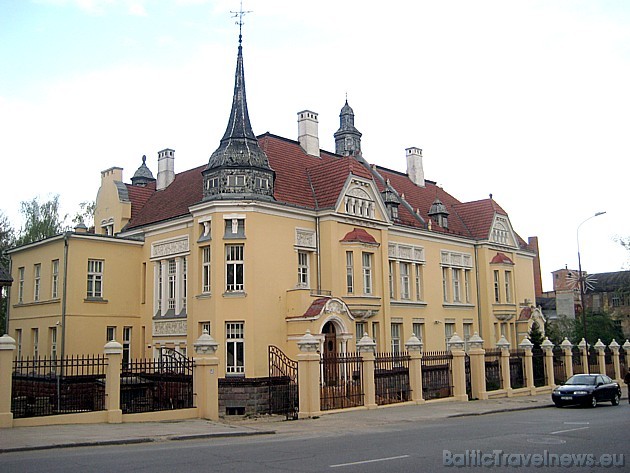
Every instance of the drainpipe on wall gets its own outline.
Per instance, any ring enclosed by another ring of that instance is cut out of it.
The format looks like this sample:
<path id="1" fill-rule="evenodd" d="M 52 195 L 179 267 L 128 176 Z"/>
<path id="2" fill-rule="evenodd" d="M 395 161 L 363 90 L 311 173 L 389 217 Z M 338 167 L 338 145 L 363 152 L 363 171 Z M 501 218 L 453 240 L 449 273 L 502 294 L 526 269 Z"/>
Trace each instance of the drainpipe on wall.
<path id="1" fill-rule="evenodd" d="M 63 361 L 65 354 L 66 322 L 66 316 L 67 294 L 67 283 L 68 261 L 69 239 L 71 232 L 65 232 L 64 237 L 64 260 L 63 265 L 64 271 L 62 300 L 61 325 L 62 336 L 61 339 L 61 359 L 63 363 Z"/>
<path id="2" fill-rule="evenodd" d="M 482 317 L 481 308 L 480 286 L 479 277 L 478 254 L 478 247 L 479 246 L 475 245 L 474 250 L 476 279 L 477 306 L 478 318 L 478 323 L 479 335 L 482 339 L 484 338 L 483 333 Z"/>
<path id="3" fill-rule="evenodd" d="M 6 308 L 5 329 L 5 333 L 9 335 L 9 331 L 10 309 L 10 303 L 11 297 L 10 299 L 11 291 L 11 286 L 7 286 L 10 288 L 7 291 L 6 304 Z M 12 259 L 10 256 L 9 261 L 9 275 L 11 278 L 12 272 Z"/>
<path id="4" fill-rule="evenodd" d="M 320 220 L 319 216 L 316 216 L 316 241 L 317 263 L 317 288 L 318 296 L 321 292 L 321 266 L 320 243 Z"/>

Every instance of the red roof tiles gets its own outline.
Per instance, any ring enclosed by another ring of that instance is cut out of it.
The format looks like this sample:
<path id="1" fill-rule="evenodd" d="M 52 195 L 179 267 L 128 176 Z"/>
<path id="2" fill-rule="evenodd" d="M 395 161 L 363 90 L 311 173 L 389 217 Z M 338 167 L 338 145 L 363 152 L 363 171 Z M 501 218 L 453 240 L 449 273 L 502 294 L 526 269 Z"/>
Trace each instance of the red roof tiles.
<path id="1" fill-rule="evenodd" d="M 371 235 L 365 230 L 361 228 L 354 228 L 351 232 L 347 233 L 341 241 L 342 242 L 355 242 L 375 245 L 379 245 L 375 238 Z"/>

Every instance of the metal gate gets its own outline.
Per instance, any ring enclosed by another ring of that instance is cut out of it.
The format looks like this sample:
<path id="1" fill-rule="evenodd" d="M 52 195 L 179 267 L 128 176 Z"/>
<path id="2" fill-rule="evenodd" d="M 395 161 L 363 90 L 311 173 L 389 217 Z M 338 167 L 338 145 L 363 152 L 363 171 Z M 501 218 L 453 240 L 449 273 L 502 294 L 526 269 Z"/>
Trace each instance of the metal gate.
<path id="1" fill-rule="evenodd" d="M 297 419 L 298 415 L 299 407 L 298 376 L 298 363 L 288 357 L 276 346 L 270 345 L 268 349 L 269 373 L 269 412 L 272 414 L 278 414 L 285 415 L 287 419 Z"/>
<path id="2" fill-rule="evenodd" d="M 465 356 L 465 369 L 466 389 L 466 393 L 470 401 L 472 398 L 472 381 L 471 366 L 470 357 L 468 353 L 466 353 Z"/>

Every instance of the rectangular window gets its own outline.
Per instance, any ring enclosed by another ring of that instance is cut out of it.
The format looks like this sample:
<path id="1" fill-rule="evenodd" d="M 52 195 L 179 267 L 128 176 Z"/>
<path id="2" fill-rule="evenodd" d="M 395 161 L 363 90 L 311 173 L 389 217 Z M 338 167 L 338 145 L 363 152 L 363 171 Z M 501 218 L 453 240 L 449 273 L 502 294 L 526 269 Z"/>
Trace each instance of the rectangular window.
<path id="1" fill-rule="evenodd" d="M 445 344 L 447 351 L 449 348 L 449 342 L 455 332 L 455 323 L 448 323 L 448 322 L 444 324 L 445 330 Z"/>
<path id="2" fill-rule="evenodd" d="M 35 264 L 34 267 L 34 301 L 39 301 L 40 299 L 40 294 L 41 272 L 41 264 Z"/>
<path id="3" fill-rule="evenodd" d="M 53 360 L 57 358 L 57 327 L 54 327 L 50 328 L 50 356 Z"/>
<path id="4" fill-rule="evenodd" d="M 400 281 L 401 287 L 400 289 L 401 293 L 401 299 L 406 300 L 410 299 L 410 263 L 399 263 L 400 277 Z"/>
<path id="5" fill-rule="evenodd" d="M 21 266 L 18 270 L 18 303 L 23 303 L 24 287 L 24 282 L 25 268 Z"/>
<path id="6" fill-rule="evenodd" d="M 453 302 L 461 302 L 461 269 L 453 268 L 451 271 L 452 276 L 453 298 Z"/>
<path id="7" fill-rule="evenodd" d="M 390 297 L 391 299 L 395 299 L 394 277 L 395 266 L 395 262 L 393 261 L 389 261 L 389 285 Z"/>
<path id="8" fill-rule="evenodd" d="M 208 321 L 204 321 L 206 322 L 200 322 L 199 325 L 199 331 L 198 336 L 201 336 L 203 333 L 205 329 L 210 336 L 211 334 L 211 323 Z"/>
<path id="9" fill-rule="evenodd" d="M 22 329 L 16 329 L 15 332 L 15 338 L 16 342 L 17 354 L 16 352 L 17 359 L 21 359 L 22 355 Z"/>
<path id="10" fill-rule="evenodd" d="M 108 326 L 106 330 L 106 342 L 108 342 L 114 340 L 115 340 L 116 334 L 116 327 L 114 326 Z"/>
<path id="11" fill-rule="evenodd" d="M 127 366 L 131 360 L 131 345 L 132 331 L 132 327 L 123 327 L 123 339 L 122 346 L 123 344 L 122 360 L 123 366 Z"/>
<path id="12" fill-rule="evenodd" d="M 500 300 L 500 287 L 499 276 L 499 272 L 498 270 L 494 270 L 493 274 L 494 288 L 494 302 L 499 304 Z"/>
<path id="13" fill-rule="evenodd" d="M 471 271 L 469 270 L 464 270 L 464 295 L 466 304 L 471 302 L 470 293 L 470 275 Z"/>
<path id="14" fill-rule="evenodd" d="M 186 310 L 187 304 L 187 259 L 182 257 L 181 262 L 181 286 L 180 290 L 181 298 L 180 303 L 181 301 L 181 310 Z"/>
<path id="15" fill-rule="evenodd" d="M 372 253 L 368 253 L 364 252 L 362 255 L 363 267 L 363 276 L 364 290 L 364 294 L 369 295 L 367 294 L 372 294 Z"/>
<path id="16" fill-rule="evenodd" d="M 309 256 L 307 252 L 303 251 L 298 251 L 298 287 L 307 288 L 309 287 Z"/>
<path id="17" fill-rule="evenodd" d="M 232 187 L 237 186 L 237 187 L 241 187 L 245 185 L 245 176 L 243 175 L 228 175 L 228 186 Z"/>
<path id="18" fill-rule="evenodd" d="M 347 294 L 353 294 L 354 290 L 353 261 L 353 251 L 346 251 L 346 272 Z"/>
<path id="19" fill-rule="evenodd" d="M 167 278 L 168 282 L 168 309 L 175 309 L 176 275 L 176 260 L 172 259 L 168 261 L 168 274 Z"/>
<path id="20" fill-rule="evenodd" d="M 393 354 L 398 354 L 401 350 L 401 340 L 402 324 L 398 323 L 391 323 L 391 350 Z"/>
<path id="21" fill-rule="evenodd" d="M 239 292 L 244 290 L 244 245 L 239 244 L 237 245 L 226 245 L 226 292 Z"/>
<path id="22" fill-rule="evenodd" d="M 102 293 L 103 271 L 104 262 L 101 260 L 88 260 L 87 290 L 87 298 L 102 298 Z"/>
<path id="23" fill-rule="evenodd" d="M 163 270 L 162 265 L 160 261 L 156 262 L 157 268 L 157 287 L 156 291 L 157 303 L 157 313 L 162 315 L 162 302 L 164 290 L 163 283 Z"/>
<path id="24" fill-rule="evenodd" d="M 422 322 L 413 322 L 412 329 L 413 333 L 418 339 L 423 340 L 424 340 L 424 323 Z"/>
<path id="25" fill-rule="evenodd" d="M 366 332 L 366 323 L 364 322 L 357 322 L 355 323 L 356 331 L 356 340 L 357 342 L 363 337 Z"/>
<path id="26" fill-rule="evenodd" d="M 33 328 L 32 331 L 32 338 L 33 356 L 34 358 L 38 358 L 39 352 L 39 333 L 38 328 Z"/>
<path id="27" fill-rule="evenodd" d="M 51 299 L 55 299 L 59 297 L 58 293 L 59 273 L 59 260 L 52 260 L 52 266 L 51 271 L 52 277 L 51 284 L 52 282 L 51 293 Z"/>
<path id="28" fill-rule="evenodd" d="M 472 336 L 473 332 L 472 330 L 473 328 L 473 324 L 469 322 L 465 322 L 463 325 L 463 335 L 464 345 L 466 352 L 469 348 L 469 341 Z"/>
<path id="29" fill-rule="evenodd" d="M 448 279 L 448 268 L 444 267 L 442 269 L 442 280 L 443 296 L 443 300 L 445 303 L 449 302 L 449 295 L 448 286 L 449 288 Z"/>
<path id="30" fill-rule="evenodd" d="M 226 374 L 244 374 L 244 322 L 226 322 L 226 351 L 227 355 L 226 360 Z"/>
<path id="31" fill-rule="evenodd" d="M 416 296 L 416 300 L 421 301 L 423 300 L 423 279 L 422 274 L 423 268 L 421 264 L 415 264 L 415 284 Z"/>
<path id="32" fill-rule="evenodd" d="M 376 344 L 377 351 L 380 347 L 380 327 L 379 322 L 372 322 L 372 337 L 374 341 Z"/>
<path id="33" fill-rule="evenodd" d="M 211 283 L 211 249 L 208 245 L 202 249 L 202 293 L 209 293 L 211 288 L 210 281 Z"/>
<path id="34" fill-rule="evenodd" d="M 511 271 L 506 270 L 504 275 L 505 277 L 505 289 L 506 303 L 512 303 L 512 275 Z"/>

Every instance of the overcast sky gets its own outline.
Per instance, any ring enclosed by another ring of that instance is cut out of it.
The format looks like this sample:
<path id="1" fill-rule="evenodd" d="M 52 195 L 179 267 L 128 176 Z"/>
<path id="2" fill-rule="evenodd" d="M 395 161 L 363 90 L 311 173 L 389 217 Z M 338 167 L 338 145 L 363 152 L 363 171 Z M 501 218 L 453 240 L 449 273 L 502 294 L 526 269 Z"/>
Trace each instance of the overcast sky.
<path id="1" fill-rule="evenodd" d="M 564 267 L 577 268 L 577 227 L 597 211 L 608 212 L 582 225 L 579 234 L 583 270 L 593 273 L 628 269 L 628 255 L 613 237 L 630 235 L 628 208 L 630 112 L 630 1 L 413 0 L 408 2 L 244 0 L 243 44 L 249 111 L 254 131 L 297 139 L 297 112 L 308 109 L 319 113 L 320 147 L 334 152 L 334 136 L 346 95 L 355 113 L 355 126 L 363 133 L 362 150 L 368 162 L 405 172 L 405 147 L 423 148 L 425 175 L 463 202 L 492 197 L 508 212 L 514 229 L 523 237 L 539 236 L 544 287 L 551 290 L 551 271 Z M 176 173 L 206 163 L 226 129 L 232 95 L 239 28 L 229 12 L 239 10 L 239 0 L 5 0 L 0 3 L 0 135 L 1 159 L 0 209 L 20 228 L 20 202 L 59 194 L 64 213 L 75 214 L 80 202 L 95 200 L 102 169 L 121 166 L 127 183 L 146 154 L 149 167 L 157 174 L 157 151 L 168 147 L 176 150 Z"/>

